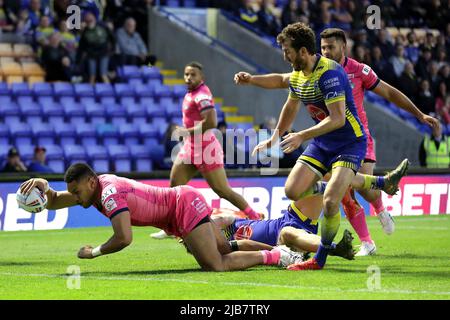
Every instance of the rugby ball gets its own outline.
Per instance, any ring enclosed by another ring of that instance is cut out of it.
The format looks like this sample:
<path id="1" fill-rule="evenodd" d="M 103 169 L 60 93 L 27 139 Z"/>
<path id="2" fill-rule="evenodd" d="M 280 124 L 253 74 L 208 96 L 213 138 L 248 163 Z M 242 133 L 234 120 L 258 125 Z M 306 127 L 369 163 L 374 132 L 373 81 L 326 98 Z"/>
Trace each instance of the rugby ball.
<path id="1" fill-rule="evenodd" d="M 16 199 L 19 206 L 21 208 L 28 212 L 37 213 L 42 211 L 46 209 L 47 203 L 47 198 L 44 192 L 43 192 L 36 187 L 31 190 L 30 195 L 24 195 L 20 192 L 20 188 L 16 193 Z"/>

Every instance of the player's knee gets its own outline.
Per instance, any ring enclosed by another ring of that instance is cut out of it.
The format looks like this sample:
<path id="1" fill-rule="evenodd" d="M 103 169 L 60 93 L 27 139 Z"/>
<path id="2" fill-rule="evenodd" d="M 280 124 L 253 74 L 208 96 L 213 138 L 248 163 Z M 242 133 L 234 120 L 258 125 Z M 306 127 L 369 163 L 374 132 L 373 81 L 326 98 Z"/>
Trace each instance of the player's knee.
<path id="1" fill-rule="evenodd" d="M 202 269 L 202 270 L 212 272 L 221 272 L 225 271 L 225 267 L 224 267 L 223 263 L 219 262 L 207 262 L 209 263 L 204 263 L 201 265 Z"/>
<path id="2" fill-rule="evenodd" d="M 295 188 L 289 186 L 285 186 L 285 193 L 287 198 L 294 201 L 297 200 L 298 200 L 299 196 L 301 193 L 296 190 L 295 189 Z"/>
<path id="3" fill-rule="evenodd" d="M 324 198 L 324 206 L 325 212 L 326 214 L 330 214 L 332 215 L 339 211 L 339 206 L 340 200 L 335 197 L 329 196 Z"/>
<path id="4" fill-rule="evenodd" d="M 283 228 L 280 233 L 279 238 L 279 244 L 281 244 L 288 245 L 292 243 L 295 236 L 290 229 L 291 228 Z"/>

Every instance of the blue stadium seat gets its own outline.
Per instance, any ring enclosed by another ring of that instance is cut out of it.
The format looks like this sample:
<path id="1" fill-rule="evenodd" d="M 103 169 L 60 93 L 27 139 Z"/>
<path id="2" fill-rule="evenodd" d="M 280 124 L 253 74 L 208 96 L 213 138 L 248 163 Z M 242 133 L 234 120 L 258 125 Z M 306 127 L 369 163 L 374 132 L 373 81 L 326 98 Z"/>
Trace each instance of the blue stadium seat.
<path id="1" fill-rule="evenodd" d="M 141 140 L 146 144 L 151 139 L 157 139 L 161 136 L 158 129 L 154 125 L 150 124 L 141 124 L 139 127 L 139 131 Z"/>
<path id="2" fill-rule="evenodd" d="M 187 89 L 185 85 L 176 85 L 172 86 L 173 93 L 172 91 L 172 93 L 175 98 L 183 98 L 187 92 Z"/>
<path id="3" fill-rule="evenodd" d="M 125 97 L 134 97 L 135 95 L 134 90 L 132 86 L 126 83 L 116 83 L 115 85 L 114 83 L 114 88 L 116 96 L 116 97 L 120 98 Z"/>
<path id="4" fill-rule="evenodd" d="M 119 104 L 126 107 L 127 106 L 131 104 L 135 104 L 137 103 L 135 98 L 134 97 L 126 96 L 124 97 L 120 97 L 119 100 Z"/>
<path id="5" fill-rule="evenodd" d="M 7 124 L 0 124 L 0 145 L 8 145 L 9 143 L 9 139 L 10 135 L 9 132 L 9 128 Z"/>
<path id="6" fill-rule="evenodd" d="M 85 107 L 90 104 L 95 104 L 96 102 L 96 101 L 95 97 L 80 97 L 79 100 L 80 104 L 84 105 Z"/>
<path id="7" fill-rule="evenodd" d="M 115 125 L 111 124 L 99 124 L 96 129 L 97 131 L 97 142 L 100 138 L 100 141 L 102 141 L 102 145 L 106 146 L 107 145 L 115 145 L 119 143 L 120 134 L 118 129 Z"/>
<path id="8" fill-rule="evenodd" d="M 170 118 L 170 122 L 178 125 L 179 126 L 183 126 L 183 121 L 182 117 L 176 116 Z"/>
<path id="9" fill-rule="evenodd" d="M 134 88 L 134 90 L 136 97 L 142 98 L 145 97 L 153 97 L 154 95 L 154 91 L 152 87 L 148 85 L 144 84 L 142 85 L 136 85 Z"/>
<path id="10" fill-rule="evenodd" d="M 10 137 L 11 137 L 13 141 L 12 142 L 17 146 L 24 145 L 28 144 L 28 145 L 32 144 L 32 133 L 31 126 L 28 124 L 24 123 L 12 122 L 13 123 L 9 123 L 10 133 Z"/>
<path id="11" fill-rule="evenodd" d="M 144 145 L 131 145 L 130 148 L 131 157 L 133 160 L 133 167 L 135 171 L 140 172 L 151 172 L 153 169 L 153 163 L 151 159 L 151 155 L 150 151 L 148 147 Z"/>
<path id="12" fill-rule="evenodd" d="M 119 127 L 119 131 L 122 143 L 129 146 L 131 145 L 135 145 L 139 144 L 139 135 L 140 137 L 139 128 L 135 126 L 137 125 L 131 124 L 124 124 Z"/>
<path id="13" fill-rule="evenodd" d="M 196 0 L 184 0 L 184 7 L 191 8 L 195 8 L 196 6 Z"/>
<path id="14" fill-rule="evenodd" d="M 6 95 L 8 96 L 0 96 L 0 105 L 2 105 L 6 103 L 10 103 L 13 102 L 13 99 L 11 95 Z"/>
<path id="15" fill-rule="evenodd" d="M 154 87 L 154 95 L 156 98 L 167 97 L 172 97 L 172 87 L 170 86 L 161 84 L 161 85 Z"/>
<path id="16" fill-rule="evenodd" d="M 33 93 L 29 87 L 27 82 L 23 82 L 21 83 L 12 83 L 11 86 L 11 93 L 14 94 L 12 95 L 17 97 L 22 96 L 32 96 L 32 92 Z"/>
<path id="17" fill-rule="evenodd" d="M 55 123 L 54 126 L 55 135 L 59 138 L 59 144 L 63 145 L 67 145 L 76 144 L 76 138 L 77 134 L 76 127 L 73 125 L 69 123 Z"/>
<path id="18" fill-rule="evenodd" d="M 167 0 L 166 5 L 170 7 L 180 7 L 180 3 L 179 0 Z"/>
<path id="19" fill-rule="evenodd" d="M 132 167 L 132 164 L 128 147 L 124 145 L 106 145 L 107 148 L 109 156 L 112 161 L 114 168 L 116 172 L 130 172 Z"/>
<path id="20" fill-rule="evenodd" d="M 85 150 L 83 146 L 79 145 L 64 145 L 63 147 L 66 163 L 67 167 L 68 166 L 76 162 L 87 162 L 87 159 Z"/>
<path id="21" fill-rule="evenodd" d="M 111 104 L 109 105 L 105 105 L 106 115 L 109 120 L 112 124 L 119 126 L 127 123 L 127 110 L 123 107 L 121 105 L 115 104 Z"/>
<path id="22" fill-rule="evenodd" d="M 7 83 L 4 82 L 0 82 L 0 96 L 5 96 L 10 95 L 10 91 L 8 87 Z"/>
<path id="23" fill-rule="evenodd" d="M 94 86 L 88 83 L 77 83 L 74 85 L 74 89 L 76 96 L 81 97 L 93 97 L 95 96 L 94 91 Z"/>
<path id="24" fill-rule="evenodd" d="M 97 138 L 96 129 L 94 125 L 86 123 L 78 123 L 76 126 L 76 132 L 79 143 L 83 145 L 84 146 L 93 145 L 97 144 Z"/>
<path id="25" fill-rule="evenodd" d="M 49 83 L 44 82 L 42 83 L 34 83 L 32 87 L 32 91 L 35 97 L 53 96 L 53 89 L 51 84 Z"/>
<path id="26" fill-rule="evenodd" d="M 65 171 L 65 167 L 64 154 L 62 148 L 58 145 L 47 145 L 45 146 L 46 150 L 46 155 L 47 165 L 56 173 L 62 173 Z"/>
<path id="27" fill-rule="evenodd" d="M 7 155 L 9 150 L 12 146 L 8 144 L 0 144 L 0 166 L 2 169 L 5 164 L 5 161 L 7 157 Z"/>
<path id="28" fill-rule="evenodd" d="M 36 123 L 32 125 L 31 126 L 35 143 L 35 144 L 40 145 L 55 144 L 56 142 L 56 137 L 53 124 L 51 123 Z"/>
<path id="29" fill-rule="evenodd" d="M 156 139 L 147 139 L 145 142 L 145 146 L 149 148 L 150 152 L 150 156 L 153 162 L 156 163 L 160 163 L 164 160 L 165 150 L 163 145 L 159 143 L 160 142 Z"/>
<path id="30" fill-rule="evenodd" d="M 152 106 L 157 105 L 154 98 L 152 97 L 144 97 L 140 99 L 139 98 L 139 103 L 145 108 L 149 106 Z"/>
<path id="31" fill-rule="evenodd" d="M 23 161 L 27 164 L 34 159 L 34 151 L 35 145 L 19 145 L 18 148 L 19 153 L 20 151 L 20 156 Z"/>
<path id="32" fill-rule="evenodd" d="M 108 172 L 110 171 L 109 160 L 109 156 L 107 150 L 104 146 L 100 145 L 90 145 L 85 147 L 88 158 L 91 165 L 95 172 Z"/>
<path id="33" fill-rule="evenodd" d="M 91 123 L 96 125 L 98 124 L 102 124 L 106 123 L 106 111 L 105 107 L 100 104 L 96 103 L 92 103 L 94 104 L 89 104 L 85 106 L 86 115 L 87 119 L 89 119 Z"/>
<path id="34" fill-rule="evenodd" d="M 41 106 L 37 103 L 33 102 L 24 102 L 20 101 L 18 102 L 22 117 L 27 123 L 32 124 L 35 122 L 42 122 L 42 110 Z"/>
<path id="35" fill-rule="evenodd" d="M 144 84 L 144 80 L 141 78 L 130 78 L 132 79 L 128 79 L 128 84 L 134 87 L 135 86 L 139 85 L 143 85 Z"/>
<path id="36" fill-rule="evenodd" d="M 75 102 L 67 103 L 60 102 L 63 107 L 66 119 L 67 122 L 76 125 L 80 124 L 84 124 L 86 122 L 85 117 L 86 119 L 86 112 L 83 105 L 80 104 Z"/>
<path id="37" fill-rule="evenodd" d="M 161 83 L 163 79 L 163 77 L 161 73 L 159 68 L 155 67 L 142 67 L 142 77 L 146 80 L 155 79 L 159 80 L 159 83 Z"/>
<path id="38" fill-rule="evenodd" d="M 141 105 L 133 103 L 134 104 L 128 104 L 127 103 L 126 108 L 128 119 L 129 121 L 135 125 L 138 125 L 146 123 L 147 119 L 147 113 L 146 109 L 141 106 Z"/>
<path id="39" fill-rule="evenodd" d="M 9 123 L 7 124 L 13 123 L 17 123 L 21 121 L 21 115 L 19 106 L 14 102 L 10 101 L 11 102 L 6 102 L 1 105 L 0 112 L 0 119 L 4 119 L 4 123 Z"/>
<path id="40" fill-rule="evenodd" d="M 68 104 L 73 104 L 77 103 L 76 98 L 75 96 L 64 96 L 59 98 L 59 102 L 64 106 Z"/>
<path id="41" fill-rule="evenodd" d="M 158 118 L 166 118 L 166 110 L 158 105 L 156 104 L 150 104 L 146 106 L 145 105 L 141 105 L 146 108 L 147 114 L 148 119 L 153 120 L 151 119 Z"/>
<path id="42" fill-rule="evenodd" d="M 114 97 L 115 93 L 114 92 L 113 86 L 111 84 L 103 83 L 97 83 L 95 86 L 95 96 L 98 97 Z"/>
<path id="43" fill-rule="evenodd" d="M 44 105 L 41 104 L 42 109 L 42 113 L 49 123 L 55 124 L 59 123 L 64 124 L 65 114 L 63 107 L 60 104 L 52 102 L 53 103 L 42 104 Z"/>
<path id="44" fill-rule="evenodd" d="M 131 78 L 141 78 L 141 71 L 138 66 L 132 65 L 125 65 L 119 68 L 119 77 L 120 77 L 125 80 L 127 80 Z"/>
<path id="45" fill-rule="evenodd" d="M 71 83 L 63 82 L 58 82 L 53 84 L 53 87 L 55 95 L 59 97 L 66 96 L 74 96 L 75 94 L 73 87 Z"/>
<path id="46" fill-rule="evenodd" d="M 54 96 L 40 96 L 36 98 L 37 103 L 38 103 L 43 107 L 45 105 L 49 104 L 53 104 L 57 103 L 57 101 Z"/>
<path id="47" fill-rule="evenodd" d="M 155 117 L 154 119 L 153 117 L 152 123 L 159 132 L 159 133 L 161 137 L 164 136 L 165 133 L 169 125 L 169 124 L 166 119 L 166 118 L 159 117 Z"/>
<path id="48" fill-rule="evenodd" d="M 108 105 L 115 104 L 116 102 L 116 101 L 115 97 L 110 97 L 110 96 L 108 97 L 101 97 L 99 101 L 99 103 L 107 107 Z"/>

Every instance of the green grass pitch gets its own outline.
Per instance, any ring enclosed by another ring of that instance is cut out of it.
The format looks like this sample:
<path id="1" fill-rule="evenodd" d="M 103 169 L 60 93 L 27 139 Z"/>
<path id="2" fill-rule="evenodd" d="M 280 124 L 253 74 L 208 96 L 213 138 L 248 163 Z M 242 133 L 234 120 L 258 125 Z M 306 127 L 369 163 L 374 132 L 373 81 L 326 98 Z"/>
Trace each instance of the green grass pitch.
<path id="1" fill-rule="evenodd" d="M 267 299 L 271 300 L 306 299 L 450 299 L 450 215 L 437 216 L 396 217 L 396 232 L 391 236 L 384 235 L 376 218 L 368 218 L 368 224 L 378 248 L 377 256 L 357 258 L 353 262 L 330 256 L 325 269 L 320 271 L 293 272 L 274 267 L 260 266 L 244 271 L 217 273 L 200 271 L 193 257 L 185 253 L 185 249 L 173 239 L 153 240 L 148 235 L 156 229 L 150 228 L 134 228 L 134 241 L 131 246 L 118 253 L 89 260 L 77 260 L 76 253 L 81 246 L 87 244 L 95 246 L 104 242 L 113 234 L 110 227 L 62 230 L 58 231 L 0 232 L 0 299 Z M 80 278 L 67 276 L 71 271 L 70 266 L 76 266 L 81 272 Z M 367 272 L 368 268 L 380 269 L 379 277 Z M 350 228 L 348 221 L 342 221 L 339 238 L 344 228 Z"/>

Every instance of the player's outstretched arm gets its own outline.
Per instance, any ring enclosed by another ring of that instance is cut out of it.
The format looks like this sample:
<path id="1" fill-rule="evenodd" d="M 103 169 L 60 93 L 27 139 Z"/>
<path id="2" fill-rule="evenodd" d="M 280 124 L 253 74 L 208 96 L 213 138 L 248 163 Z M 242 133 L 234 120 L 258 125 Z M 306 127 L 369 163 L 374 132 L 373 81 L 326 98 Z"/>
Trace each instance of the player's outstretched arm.
<path id="1" fill-rule="evenodd" d="M 276 73 L 269 74 L 263 75 L 252 75 L 246 72 L 240 72 L 234 75 L 234 80 L 235 84 L 240 85 L 252 85 L 267 89 L 280 89 L 289 87 L 289 78 L 291 73 L 280 74 Z"/>
<path id="2" fill-rule="evenodd" d="M 74 206 L 78 204 L 76 196 L 67 191 L 56 191 L 50 188 L 47 180 L 40 178 L 34 178 L 26 181 L 20 186 L 20 190 L 22 194 L 28 194 L 32 189 L 36 187 L 42 191 L 46 193 L 48 201 L 47 209 L 51 210 L 55 210 L 69 207 Z"/>
<path id="3" fill-rule="evenodd" d="M 81 248 L 78 253 L 78 257 L 82 259 L 91 259 L 101 255 L 109 254 L 117 252 L 123 249 L 132 243 L 132 231 L 131 224 L 130 215 L 129 211 L 123 211 L 118 214 L 111 219 L 112 226 L 114 231 L 114 235 L 104 244 L 95 248 L 88 245 Z"/>
<path id="4" fill-rule="evenodd" d="M 425 114 L 419 110 L 409 98 L 399 90 L 396 88 L 381 80 L 379 83 L 372 91 L 382 97 L 415 116 L 421 122 L 428 125 L 433 128 L 439 125 L 439 121 L 435 118 Z"/>

